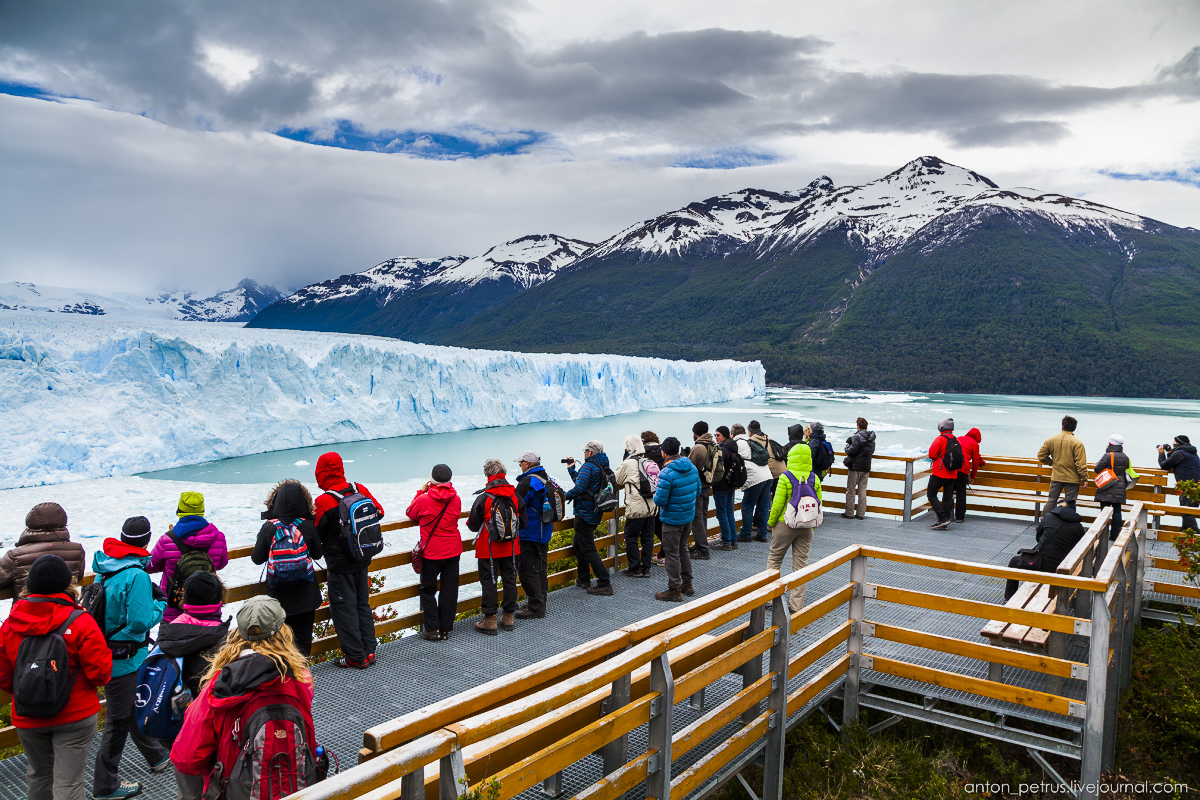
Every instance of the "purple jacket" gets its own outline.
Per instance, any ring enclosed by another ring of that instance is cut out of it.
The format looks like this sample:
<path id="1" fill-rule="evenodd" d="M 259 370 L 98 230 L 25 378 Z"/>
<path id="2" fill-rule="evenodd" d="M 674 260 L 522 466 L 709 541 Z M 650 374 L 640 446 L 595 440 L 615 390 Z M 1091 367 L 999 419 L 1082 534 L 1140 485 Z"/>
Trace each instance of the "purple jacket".
<path id="1" fill-rule="evenodd" d="M 192 546 L 206 550 L 216 570 L 221 570 L 229 563 L 228 552 L 224 534 L 201 516 L 188 516 L 180 519 L 174 527 L 172 532 L 183 541 Z M 150 565 L 147 571 L 152 573 L 162 571 L 163 575 L 160 581 L 160 588 L 166 593 L 177 564 L 181 557 L 181 553 L 169 536 L 163 535 L 157 541 L 151 553 Z M 169 606 L 164 611 L 163 622 L 171 622 L 183 612 Z"/>

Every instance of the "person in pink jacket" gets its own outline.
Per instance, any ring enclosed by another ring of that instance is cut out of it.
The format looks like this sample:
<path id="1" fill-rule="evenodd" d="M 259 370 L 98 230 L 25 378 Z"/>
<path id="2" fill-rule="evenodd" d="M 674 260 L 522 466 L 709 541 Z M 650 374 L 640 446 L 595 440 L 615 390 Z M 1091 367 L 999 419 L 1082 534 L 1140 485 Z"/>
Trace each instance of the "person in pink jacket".
<path id="1" fill-rule="evenodd" d="M 158 539 L 151 553 L 150 565 L 147 571 L 151 573 L 162 572 L 160 587 L 168 597 L 168 604 L 163 616 L 163 623 L 173 622 L 182 612 L 175 598 L 171 597 L 170 585 L 178 564 L 183 554 L 176 541 L 182 542 L 184 546 L 206 551 L 214 569 L 219 571 L 229 563 L 228 550 L 224 534 L 204 518 L 204 496 L 198 492 L 188 491 L 181 494 L 177 509 L 178 521 L 166 534 Z"/>

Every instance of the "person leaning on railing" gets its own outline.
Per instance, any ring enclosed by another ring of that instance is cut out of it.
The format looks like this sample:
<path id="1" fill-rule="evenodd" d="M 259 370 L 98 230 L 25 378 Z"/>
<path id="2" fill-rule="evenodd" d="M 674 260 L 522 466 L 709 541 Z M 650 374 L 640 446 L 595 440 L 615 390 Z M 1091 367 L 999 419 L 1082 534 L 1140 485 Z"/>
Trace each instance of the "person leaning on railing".
<path id="1" fill-rule="evenodd" d="M 1060 493 L 1064 495 L 1069 506 L 1074 509 L 1082 483 L 1086 482 L 1088 475 L 1088 464 L 1084 444 L 1074 434 L 1078 420 L 1068 415 L 1062 418 L 1062 431 L 1045 441 L 1038 453 L 1039 463 L 1052 465 L 1051 478 L 1045 508 L 1046 515 L 1056 507 Z"/>
<path id="2" fill-rule="evenodd" d="M 1161 469 L 1172 471 L 1177 484 L 1186 480 L 1195 481 L 1200 480 L 1200 458 L 1197 454 L 1197 448 L 1191 444 L 1188 435 L 1175 436 L 1173 447 L 1164 445 L 1158 447 L 1158 461 Z M 1182 518 L 1181 530 L 1198 530 L 1195 515 L 1185 514 Z M 1200 503 L 1180 494 L 1180 503 L 1181 507 L 1197 507 Z"/>

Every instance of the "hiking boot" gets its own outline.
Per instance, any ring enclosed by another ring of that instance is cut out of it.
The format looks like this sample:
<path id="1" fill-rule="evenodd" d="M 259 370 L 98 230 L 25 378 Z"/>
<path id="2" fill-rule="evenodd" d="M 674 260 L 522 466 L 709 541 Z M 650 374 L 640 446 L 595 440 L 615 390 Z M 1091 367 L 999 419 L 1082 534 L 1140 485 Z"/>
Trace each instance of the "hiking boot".
<path id="1" fill-rule="evenodd" d="M 506 631 L 511 631 L 515 629 L 514 614 L 509 612 L 506 612 L 501 615 L 499 624 L 502 629 Z"/>
<path id="2" fill-rule="evenodd" d="M 655 593 L 655 599 L 662 601 L 673 602 L 682 602 L 683 596 L 679 589 L 669 589 Z"/>
<path id="3" fill-rule="evenodd" d="M 498 629 L 497 620 L 494 614 L 489 616 L 485 616 L 480 620 L 475 623 L 476 630 L 488 635 L 494 636 L 498 634 Z"/>
<path id="4" fill-rule="evenodd" d="M 737 545 L 732 545 L 729 543 L 722 542 L 722 543 L 715 544 L 710 547 L 710 550 L 717 551 L 729 551 L 735 549 Z"/>
<path id="5" fill-rule="evenodd" d="M 587 593 L 591 595 L 604 596 L 613 596 L 613 589 L 610 583 L 610 585 L 601 586 L 599 585 L 587 588 Z"/>
<path id="6" fill-rule="evenodd" d="M 711 558 L 710 554 L 706 551 L 703 552 L 699 551 L 689 551 L 690 556 L 692 560 L 710 560 Z"/>
<path id="7" fill-rule="evenodd" d="M 651 577 L 650 571 L 649 567 L 643 567 L 634 577 L 647 579 Z"/>
<path id="8" fill-rule="evenodd" d="M 865 516 L 857 516 L 857 514 L 854 518 L 857 520 L 861 520 L 860 521 L 865 519 Z"/>
<path id="9" fill-rule="evenodd" d="M 421 637 L 427 641 L 441 641 L 444 639 L 440 631 L 421 631 Z"/>
<path id="10" fill-rule="evenodd" d="M 946 520 L 942 521 L 939 521 L 930 526 L 932 530 L 944 530 L 948 529 L 951 523 L 951 520 Z"/>
<path id="11" fill-rule="evenodd" d="M 370 664 L 368 660 L 358 661 L 343 656 L 336 659 L 333 662 L 336 667 L 343 668 L 366 669 L 370 667 Z"/>
<path id="12" fill-rule="evenodd" d="M 683 595 L 691 596 L 695 596 L 695 591 L 692 582 L 688 581 L 688 582 L 683 583 L 679 590 Z"/>
<path id="13" fill-rule="evenodd" d="M 154 765 L 150 766 L 150 771 L 153 773 L 162 773 L 173 767 L 169 752 L 160 762 Z"/>
<path id="14" fill-rule="evenodd" d="M 769 536 L 759 535 L 754 537 L 754 542 L 761 542 L 766 543 L 770 541 Z"/>
<path id="15" fill-rule="evenodd" d="M 849 519 L 854 519 L 856 515 L 844 513 L 840 515 L 842 518 Z"/>
<path id="16" fill-rule="evenodd" d="M 140 783 L 133 781 L 121 781 L 119 787 L 109 794 L 105 795 L 94 795 L 95 800 L 123 800 L 127 798 L 133 797 L 141 793 L 143 787 Z"/>
<path id="17" fill-rule="evenodd" d="M 738 550 L 738 545 L 737 541 L 731 541 L 726 543 L 726 548 L 724 549 L 731 550 Z"/>
<path id="18" fill-rule="evenodd" d="M 740 535 L 736 538 L 738 542 L 748 542 L 752 541 L 751 536 L 747 535 Z"/>
<path id="19" fill-rule="evenodd" d="M 631 568 L 621 571 L 621 574 L 627 577 L 638 577 L 642 568 Z"/>
<path id="20" fill-rule="evenodd" d="M 591 583 L 590 579 L 586 581 L 576 580 L 574 586 L 577 588 L 587 589 L 591 587 Z"/>
<path id="21" fill-rule="evenodd" d="M 535 612 L 530 610 L 528 606 L 520 606 L 514 616 L 519 619 L 539 619 L 544 618 L 546 612 Z"/>
<path id="22" fill-rule="evenodd" d="M 441 631 L 440 634 L 440 640 L 445 641 L 449 639 L 451 635 L 451 631 Z"/>

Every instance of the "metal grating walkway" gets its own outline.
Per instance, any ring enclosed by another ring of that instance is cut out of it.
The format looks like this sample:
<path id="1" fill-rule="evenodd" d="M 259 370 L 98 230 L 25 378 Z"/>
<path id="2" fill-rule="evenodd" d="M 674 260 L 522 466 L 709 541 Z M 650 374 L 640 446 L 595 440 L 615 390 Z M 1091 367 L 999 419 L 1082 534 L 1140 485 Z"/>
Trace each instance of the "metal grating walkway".
<path id="1" fill-rule="evenodd" d="M 594 597 L 572 587 L 551 594 L 546 619 L 519 621 L 516 631 L 489 638 L 474 632 L 472 620 L 461 622 L 449 642 L 429 643 L 413 635 L 379 647 L 377 667 L 367 670 L 340 670 L 327 663 L 313 667 L 316 690 L 314 713 L 319 741 L 340 756 L 344 766 L 355 765 L 364 729 L 543 659 L 670 607 L 653 599 L 653 592 L 665 587 L 665 573 L 656 567 L 652 580 L 634 579 L 614 574 L 614 597 Z M 978 517 L 944 532 L 930 531 L 927 517 L 904 524 L 890 519 L 847 520 L 831 513 L 814 537 L 810 563 L 850 544 L 861 543 L 963 560 L 1005 565 L 1017 548 L 1032 545 L 1031 523 Z M 870 560 L 867 581 L 992 602 L 1002 601 L 1003 584 L 998 580 Z M 735 552 L 714 552 L 712 560 L 692 562 L 698 596 L 713 592 L 759 572 L 766 567 L 766 543 L 742 543 Z M 977 642 L 983 621 L 937 612 L 867 601 L 867 618 Z M 986 663 L 869 638 L 864 642 L 867 652 L 897 656 L 922 665 L 986 677 Z M 146 797 L 167 800 L 176 792 L 172 775 L 150 775 L 135 746 L 127 745 L 122 779 L 142 781 Z M 24 798 L 24 756 L 0 761 L 0 800 Z M 565 771 L 563 785 L 567 798 L 600 778 L 600 757 L 590 756 Z M 792 651 L 797 652 L 846 618 L 843 607 L 793 638 Z M 809 583 L 807 599 L 811 602 L 850 580 L 848 565 Z M 1059 726 L 1064 718 L 971 696 L 972 705 L 1044 722 L 1051 716 Z M 706 705 L 710 708 L 741 690 L 741 678 L 727 676 L 707 690 Z M 698 759 L 739 726 L 735 723 L 678 761 L 677 773 Z M 1005 668 L 1006 682 L 1041 689 L 1041 675 Z M 675 707 L 675 726 L 681 729 L 705 712 L 691 709 L 684 698 Z M 793 688 L 800 686 L 838 656 L 834 652 L 793 681 Z M 644 727 L 630 734 L 630 754 L 644 751 L 647 735 Z M 864 671 L 864 683 L 900 685 L 895 678 Z M 1073 697 L 1080 695 L 1082 684 L 1067 680 L 1063 691 Z M 792 718 L 794 722 L 824 700 L 823 696 Z M 629 797 L 644 797 L 644 787 L 637 787 Z M 1069 650 L 1068 657 L 1083 659 L 1085 654 Z"/>

